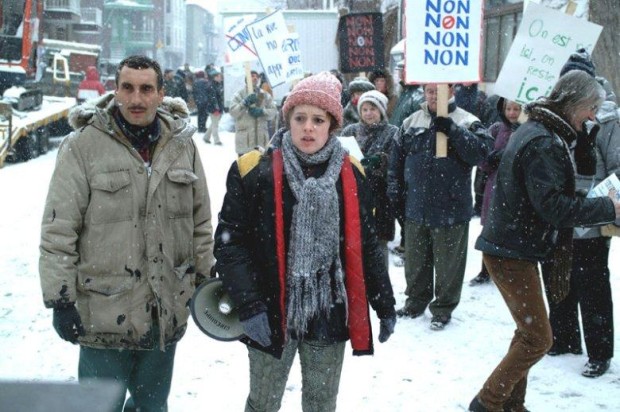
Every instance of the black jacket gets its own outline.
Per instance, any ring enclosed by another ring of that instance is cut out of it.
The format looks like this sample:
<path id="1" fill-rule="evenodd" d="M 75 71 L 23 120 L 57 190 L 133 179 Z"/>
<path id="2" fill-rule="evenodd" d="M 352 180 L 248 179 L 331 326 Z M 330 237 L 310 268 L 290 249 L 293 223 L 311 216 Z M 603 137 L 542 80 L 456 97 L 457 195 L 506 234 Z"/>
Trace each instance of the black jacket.
<path id="1" fill-rule="evenodd" d="M 575 196 L 575 174 L 568 147 L 576 137 L 574 130 L 558 116 L 547 109 L 534 109 L 530 116 L 530 120 L 521 126 L 512 136 L 504 152 L 498 169 L 495 193 L 492 199 L 486 223 L 475 245 L 476 249 L 491 255 L 517 259 L 540 260 L 549 254 L 555 243 L 559 229 L 577 226 L 609 223 L 615 219 L 614 206 L 610 198 L 586 198 Z M 577 165 L 590 162 L 594 152 L 590 151 L 581 158 L 576 158 Z"/>
<path id="2" fill-rule="evenodd" d="M 392 212 L 387 194 L 387 174 L 388 160 L 399 129 L 383 120 L 380 124 L 366 125 L 360 122 L 345 127 L 341 132 L 341 136 L 355 136 L 364 156 L 362 163 L 365 167 L 367 179 L 371 189 L 378 239 L 390 241 L 394 239 L 395 229 L 395 218 Z M 365 139 L 363 143 L 359 141 Z"/>
<path id="3" fill-rule="evenodd" d="M 207 92 L 208 88 L 208 83 L 209 83 L 206 79 L 202 78 L 198 78 L 193 85 L 193 97 L 195 102 L 197 106 L 202 106 L 207 105 L 209 97 Z"/>
<path id="4" fill-rule="evenodd" d="M 433 228 L 452 226 L 471 221 L 473 200 L 471 190 L 472 185 L 471 178 L 472 168 L 485 159 L 493 145 L 493 139 L 475 116 L 457 107 L 453 103 L 449 104 L 449 116 L 457 126 L 449 133 L 447 158 L 436 158 L 436 114 L 429 111 L 428 104 L 424 102 L 421 109 L 405 120 L 391 152 L 388 173 L 388 195 L 396 217 L 403 217 L 419 225 L 425 225 Z"/>
<path id="5" fill-rule="evenodd" d="M 217 260 L 217 270 L 221 275 L 226 289 L 244 319 L 259 312 L 266 306 L 272 333 L 272 347 L 265 348 L 246 338 L 241 339 L 244 343 L 279 357 L 282 353 L 284 338 L 281 325 L 283 321 L 279 303 L 280 292 L 276 240 L 272 152 L 261 155 L 254 151 L 243 156 L 231 166 L 227 179 L 227 188 L 216 232 L 214 254 Z M 363 175 L 357 168 L 353 167 L 358 187 L 362 233 L 361 237 L 366 290 L 369 302 L 380 318 L 393 315 L 395 302 L 390 281 L 377 240 L 370 202 L 370 194 Z M 308 334 L 303 338 L 331 343 L 348 340 L 345 306 L 341 304 L 334 306 L 329 318 L 315 319 L 309 327 Z M 283 186 L 284 222 L 285 246 L 289 244 L 289 235 L 295 198 L 287 183 L 285 173 Z M 341 233 L 343 233 L 342 185 L 339 178 L 336 184 L 340 199 Z M 313 176 L 320 176 L 325 170 L 325 164 L 307 172 Z M 341 242 L 340 256 L 344 260 L 344 242 Z"/>
<path id="6" fill-rule="evenodd" d="M 222 83 L 214 80 L 210 80 L 207 84 L 206 92 L 207 110 L 209 113 L 213 113 L 217 111 L 221 113 L 224 112 L 223 91 L 223 87 Z"/>

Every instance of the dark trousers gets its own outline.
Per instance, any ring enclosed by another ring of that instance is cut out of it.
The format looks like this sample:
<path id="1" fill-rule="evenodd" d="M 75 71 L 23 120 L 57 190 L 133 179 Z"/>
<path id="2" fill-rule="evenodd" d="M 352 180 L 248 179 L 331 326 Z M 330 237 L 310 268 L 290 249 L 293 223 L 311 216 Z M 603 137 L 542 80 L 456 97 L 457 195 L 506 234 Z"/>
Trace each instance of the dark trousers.
<path id="1" fill-rule="evenodd" d="M 207 131 L 206 124 L 208 116 L 207 106 L 206 104 L 202 104 L 197 106 L 197 122 L 198 132 L 202 132 L 203 133 Z"/>
<path id="2" fill-rule="evenodd" d="M 469 222 L 447 227 L 432 228 L 409 221 L 405 222 L 405 274 L 407 286 L 405 293 L 407 297 L 405 306 L 417 312 L 424 311 L 428 305 L 433 316 L 450 316 L 460 301 L 467 256 Z"/>
<path id="3" fill-rule="evenodd" d="M 165 352 L 161 351 L 158 346 L 152 350 L 138 350 L 98 349 L 81 346 L 78 369 L 78 377 L 81 384 L 96 384 L 98 380 L 112 380 L 120 384 L 124 390 L 116 401 L 114 411 L 163 412 L 167 412 L 167 399 L 170 391 L 176 345 L 174 344 L 166 347 Z M 127 389 L 131 397 L 123 409 Z"/>
<path id="4" fill-rule="evenodd" d="M 584 338 L 588 355 L 591 360 L 603 361 L 613 357 L 614 347 L 613 307 L 608 260 L 610 246 L 610 237 L 598 237 L 587 239 L 573 239 L 573 256 L 569 294 L 564 300 L 558 303 L 550 303 L 550 321 L 553 332 L 554 346 L 561 351 L 570 352 L 579 352 L 581 348 L 581 331 L 579 321 L 579 310 L 581 314 Z M 547 279 L 553 262 L 546 262 L 542 265 L 545 284 L 549 283 Z M 549 303 L 549 291 L 545 288 Z"/>
<path id="5" fill-rule="evenodd" d="M 481 402 L 489 411 L 523 410 L 529 369 L 545 355 L 552 344 L 552 335 L 544 299 L 537 263 L 528 261 L 496 257 L 484 254 L 483 259 L 492 279 L 500 292 L 516 324 L 516 329 L 507 353 L 488 378 L 478 395 Z"/>

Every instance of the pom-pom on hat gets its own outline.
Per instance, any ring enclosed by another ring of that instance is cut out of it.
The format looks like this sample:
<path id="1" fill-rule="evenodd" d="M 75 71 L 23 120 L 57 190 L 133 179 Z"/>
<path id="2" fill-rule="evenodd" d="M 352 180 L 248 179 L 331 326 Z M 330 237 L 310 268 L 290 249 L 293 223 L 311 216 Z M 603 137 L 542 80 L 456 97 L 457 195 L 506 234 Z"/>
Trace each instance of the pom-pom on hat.
<path id="1" fill-rule="evenodd" d="M 560 76 L 562 76 L 571 70 L 580 70 L 585 72 L 589 74 L 590 76 L 595 77 L 595 67 L 588 53 L 585 49 L 581 48 L 571 55 L 568 60 L 562 68 L 560 72 Z"/>
<path id="2" fill-rule="evenodd" d="M 382 93 L 376 90 L 372 90 L 362 94 L 359 99 L 357 105 L 357 109 L 361 116 L 361 108 L 363 103 L 368 102 L 374 104 L 378 108 L 381 113 L 383 120 L 387 120 L 387 106 L 388 100 L 386 96 Z"/>
<path id="3" fill-rule="evenodd" d="M 375 90 L 374 84 L 370 82 L 367 78 L 363 77 L 356 77 L 350 82 L 348 86 L 348 90 L 350 93 L 361 92 L 363 93 L 371 90 Z"/>
<path id="4" fill-rule="evenodd" d="M 342 127 L 343 109 L 340 102 L 342 86 L 337 78 L 328 72 L 321 72 L 303 79 L 296 84 L 291 92 L 286 99 L 282 109 L 286 119 L 289 111 L 294 107 L 300 105 L 310 105 L 318 107 L 328 112 L 335 120 L 338 127 Z"/>

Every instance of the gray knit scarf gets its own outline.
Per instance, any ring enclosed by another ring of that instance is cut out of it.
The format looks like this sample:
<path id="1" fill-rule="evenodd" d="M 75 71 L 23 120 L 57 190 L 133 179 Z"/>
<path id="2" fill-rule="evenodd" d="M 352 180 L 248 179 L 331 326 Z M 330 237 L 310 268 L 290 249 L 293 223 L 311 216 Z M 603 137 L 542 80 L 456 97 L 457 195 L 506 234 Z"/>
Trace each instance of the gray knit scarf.
<path id="1" fill-rule="evenodd" d="M 286 132 L 282 138 L 282 149 L 284 169 L 288 183 L 297 201 L 293 211 L 288 254 L 287 273 L 287 326 L 289 333 L 295 333 L 299 339 L 306 333 L 310 320 L 320 315 L 329 316 L 331 307 L 338 302 L 346 302 L 343 271 L 340 256 L 340 229 L 339 202 L 336 184 L 344 159 L 345 151 L 337 138 L 331 135 L 325 146 L 316 153 L 309 155 L 300 151 L 293 145 L 290 132 Z M 311 177 L 306 178 L 302 170 L 303 166 L 318 165 L 328 162 L 325 173 L 318 178 Z M 334 272 L 334 291 L 332 291 L 332 280 L 329 272 Z"/>

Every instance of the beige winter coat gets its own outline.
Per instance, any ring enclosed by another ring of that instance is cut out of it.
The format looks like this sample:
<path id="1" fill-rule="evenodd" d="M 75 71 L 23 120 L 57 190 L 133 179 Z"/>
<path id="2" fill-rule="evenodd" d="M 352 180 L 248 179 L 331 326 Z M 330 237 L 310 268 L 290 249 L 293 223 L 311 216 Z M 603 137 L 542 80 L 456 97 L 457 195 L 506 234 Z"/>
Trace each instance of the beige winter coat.
<path id="1" fill-rule="evenodd" d="M 255 105 L 263 109 L 263 115 L 257 118 L 250 115 L 243 101 L 248 95 L 247 89 L 243 89 L 236 93 L 231 103 L 230 110 L 230 114 L 235 120 L 235 144 L 237 154 L 242 155 L 252 150 L 258 146 L 266 148 L 270 138 L 268 128 L 268 121 L 274 120 L 277 114 L 277 109 L 274 104 L 271 96 L 263 90 L 259 89 L 257 91 L 259 102 Z"/>
<path id="2" fill-rule="evenodd" d="M 194 291 L 195 273 L 208 274 L 213 262 L 212 254 L 213 244 L 209 194 L 201 161 L 192 138 L 195 128 L 189 125 L 187 106 L 179 99 L 165 98 L 157 113 L 161 128 L 161 134 L 152 158 L 150 173 L 139 154 L 120 131 L 111 115 L 114 103 L 111 94 L 94 103 L 80 106 L 71 112 L 70 121 L 75 131 L 65 138 L 58 152 L 56 167 L 51 180 L 43 218 L 40 251 L 40 274 L 45 307 L 53 307 L 63 303 L 75 302 L 87 334 L 78 340 L 81 345 L 98 348 L 152 349 L 153 345 L 150 335 L 154 316 L 159 318 L 161 347 L 178 341 L 185 333 L 189 313 L 188 303 Z"/>

